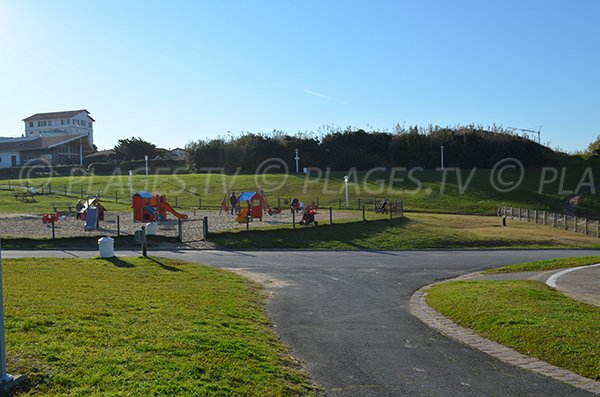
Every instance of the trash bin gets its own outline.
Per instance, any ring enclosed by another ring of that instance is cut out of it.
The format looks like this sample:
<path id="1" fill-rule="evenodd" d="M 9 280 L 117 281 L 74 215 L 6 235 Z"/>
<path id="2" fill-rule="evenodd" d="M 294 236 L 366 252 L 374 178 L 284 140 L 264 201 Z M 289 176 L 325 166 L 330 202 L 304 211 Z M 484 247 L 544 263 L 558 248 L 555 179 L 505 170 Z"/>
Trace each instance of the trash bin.
<path id="1" fill-rule="evenodd" d="M 156 235 L 157 233 L 157 223 L 153 222 L 148 222 L 146 225 L 146 235 Z"/>
<path id="2" fill-rule="evenodd" d="M 110 258 L 114 257 L 114 239 L 110 237 L 103 237 L 98 240 L 99 250 L 99 254 L 101 258 Z"/>

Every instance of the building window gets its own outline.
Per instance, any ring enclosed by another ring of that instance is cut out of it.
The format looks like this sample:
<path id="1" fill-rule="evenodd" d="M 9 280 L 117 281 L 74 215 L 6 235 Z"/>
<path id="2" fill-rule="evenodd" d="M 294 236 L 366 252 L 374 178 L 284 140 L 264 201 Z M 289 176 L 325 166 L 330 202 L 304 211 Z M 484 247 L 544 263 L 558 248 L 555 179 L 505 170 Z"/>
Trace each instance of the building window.
<path id="1" fill-rule="evenodd" d="M 29 127 L 33 127 L 34 125 L 33 121 L 30 121 L 29 123 Z"/>
<path id="2" fill-rule="evenodd" d="M 71 120 L 69 119 L 65 120 L 67 121 L 67 125 L 69 125 Z"/>

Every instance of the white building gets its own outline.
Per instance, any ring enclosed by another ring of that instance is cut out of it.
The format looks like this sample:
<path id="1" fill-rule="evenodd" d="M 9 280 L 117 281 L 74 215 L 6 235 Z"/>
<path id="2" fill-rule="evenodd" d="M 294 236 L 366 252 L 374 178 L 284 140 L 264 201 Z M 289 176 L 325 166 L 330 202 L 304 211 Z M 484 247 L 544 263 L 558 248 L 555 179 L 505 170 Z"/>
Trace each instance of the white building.
<path id="1" fill-rule="evenodd" d="M 93 124 L 95 121 L 89 114 L 87 110 L 78 110 L 43 113 L 38 113 L 23 119 L 25 126 L 25 137 L 38 137 L 58 135 L 87 135 L 93 145 Z"/>

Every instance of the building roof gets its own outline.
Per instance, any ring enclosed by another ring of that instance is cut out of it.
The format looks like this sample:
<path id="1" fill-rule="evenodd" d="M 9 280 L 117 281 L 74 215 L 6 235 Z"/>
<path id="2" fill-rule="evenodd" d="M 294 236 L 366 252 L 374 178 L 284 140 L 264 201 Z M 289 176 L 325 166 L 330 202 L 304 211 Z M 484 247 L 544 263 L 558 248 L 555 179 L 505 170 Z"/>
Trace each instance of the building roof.
<path id="1" fill-rule="evenodd" d="M 31 121 L 41 120 L 56 119 L 65 119 L 73 117 L 82 112 L 85 112 L 91 120 L 95 122 L 95 121 L 90 115 L 89 117 L 89 112 L 85 109 L 79 109 L 81 110 L 76 110 L 56 112 L 41 113 L 37 113 L 22 120 L 26 122 Z"/>
<path id="2" fill-rule="evenodd" d="M 37 137 L 31 137 L 15 138 L 5 141 L 0 141 L 0 151 L 24 151 L 45 149 L 49 149 L 83 138 L 83 142 L 86 147 L 84 150 L 88 151 L 92 149 L 92 145 L 87 134 L 76 135 L 72 134 L 65 134 L 63 135 L 52 135 Z"/>

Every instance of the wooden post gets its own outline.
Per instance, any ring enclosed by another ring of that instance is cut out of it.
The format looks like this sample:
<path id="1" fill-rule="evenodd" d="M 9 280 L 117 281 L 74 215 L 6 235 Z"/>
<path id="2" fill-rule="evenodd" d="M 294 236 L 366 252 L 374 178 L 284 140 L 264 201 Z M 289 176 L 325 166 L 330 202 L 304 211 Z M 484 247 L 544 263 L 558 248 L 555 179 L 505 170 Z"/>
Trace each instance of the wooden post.
<path id="1" fill-rule="evenodd" d="M 543 211 L 543 225 L 547 225 L 547 216 L 546 211 Z"/>
<path id="2" fill-rule="evenodd" d="M 250 201 L 247 208 L 246 217 L 246 230 L 249 231 L 250 213 Z"/>
<path id="3" fill-rule="evenodd" d="M 182 220 L 178 218 L 178 223 L 177 221 L 178 227 L 178 239 L 180 243 L 183 243 L 183 235 Z"/>
<path id="4" fill-rule="evenodd" d="M 521 221 L 522 217 L 522 212 L 521 208 L 518 208 L 518 220 Z"/>
<path id="5" fill-rule="evenodd" d="M 362 213 L 363 221 L 366 221 L 365 212 L 365 205 L 363 205 L 362 208 Z"/>
<path id="6" fill-rule="evenodd" d="M 334 224 L 333 223 L 333 216 L 332 207 L 329 207 L 329 211 L 330 225 Z"/>
<path id="7" fill-rule="evenodd" d="M 588 233 L 588 218 L 585 218 L 584 221 L 584 233 L 587 237 Z"/>
<path id="8" fill-rule="evenodd" d="M 555 213 L 553 213 L 552 218 L 552 227 L 555 228 L 556 228 L 557 222 L 557 214 Z"/>
<path id="9" fill-rule="evenodd" d="M 141 241 L 142 247 L 142 255 L 145 257 L 147 257 L 147 253 L 146 234 L 146 230 L 145 226 L 143 226 L 141 227 L 142 233 L 142 243 Z"/>
<path id="10" fill-rule="evenodd" d="M 120 236 L 120 215 L 117 215 L 117 236 Z"/>
<path id="11" fill-rule="evenodd" d="M 208 240 L 209 229 L 208 226 L 208 216 L 204 216 L 203 219 L 203 234 L 204 240 Z"/>
<path id="12" fill-rule="evenodd" d="M 564 230 L 568 230 L 568 224 L 567 215 L 565 214 L 563 218 L 564 218 Z"/>
<path id="13" fill-rule="evenodd" d="M 574 216 L 574 232 L 577 232 L 578 221 L 577 216 Z"/>
<path id="14" fill-rule="evenodd" d="M 292 214 L 292 226 L 294 230 L 295 228 L 296 223 L 295 220 L 295 212 L 293 209 Z"/>
<path id="15" fill-rule="evenodd" d="M 51 223 L 52 234 L 52 238 L 54 241 L 55 237 L 55 223 L 53 219 Z"/>

